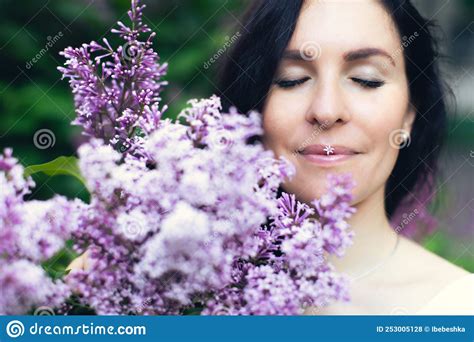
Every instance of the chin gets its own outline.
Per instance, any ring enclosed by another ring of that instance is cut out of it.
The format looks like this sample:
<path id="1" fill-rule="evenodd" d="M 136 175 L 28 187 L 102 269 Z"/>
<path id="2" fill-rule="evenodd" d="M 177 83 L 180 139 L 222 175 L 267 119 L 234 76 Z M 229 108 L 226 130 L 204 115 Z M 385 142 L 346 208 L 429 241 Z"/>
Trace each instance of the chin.
<path id="1" fill-rule="evenodd" d="M 321 197 L 321 195 L 325 193 L 327 189 L 327 184 L 325 178 L 312 176 L 310 181 L 303 181 L 295 177 L 291 182 L 288 182 L 283 185 L 283 190 L 288 193 L 294 194 L 298 200 L 302 202 L 309 203 L 315 199 Z"/>

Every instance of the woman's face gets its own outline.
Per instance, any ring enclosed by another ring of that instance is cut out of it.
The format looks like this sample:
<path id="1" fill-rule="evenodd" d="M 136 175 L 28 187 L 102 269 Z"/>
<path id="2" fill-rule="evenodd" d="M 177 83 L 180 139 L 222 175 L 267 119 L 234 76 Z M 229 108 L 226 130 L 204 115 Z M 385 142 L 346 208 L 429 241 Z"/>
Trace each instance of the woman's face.
<path id="1" fill-rule="evenodd" d="M 285 184 L 285 190 L 295 194 L 301 201 L 308 202 L 319 196 L 326 190 L 327 173 L 352 173 L 357 185 L 354 191 L 353 205 L 382 190 L 396 162 L 399 151 L 400 129 L 410 133 L 415 111 L 410 104 L 408 86 L 400 37 L 390 16 L 378 1 L 319 1 L 307 0 L 300 14 L 296 28 L 277 71 L 263 110 L 264 144 L 279 156 L 283 156 L 294 164 L 297 171 L 293 179 Z"/>

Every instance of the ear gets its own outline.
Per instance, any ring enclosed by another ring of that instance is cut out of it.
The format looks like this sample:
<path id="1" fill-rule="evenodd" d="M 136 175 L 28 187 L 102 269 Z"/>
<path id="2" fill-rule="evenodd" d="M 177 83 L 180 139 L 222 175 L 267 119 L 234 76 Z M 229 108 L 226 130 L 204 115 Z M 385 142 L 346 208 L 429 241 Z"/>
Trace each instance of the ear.
<path id="1" fill-rule="evenodd" d="M 406 113 L 403 120 L 403 130 L 407 131 L 407 132 L 411 133 L 412 128 L 413 124 L 416 114 L 416 108 L 410 103 Z"/>

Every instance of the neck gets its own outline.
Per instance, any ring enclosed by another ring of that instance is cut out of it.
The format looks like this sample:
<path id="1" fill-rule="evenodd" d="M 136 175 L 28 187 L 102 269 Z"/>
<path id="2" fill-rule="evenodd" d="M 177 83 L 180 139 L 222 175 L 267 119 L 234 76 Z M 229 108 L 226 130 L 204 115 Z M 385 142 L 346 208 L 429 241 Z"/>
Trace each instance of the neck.
<path id="1" fill-rule="evenodd" d="M 352 246 L 348 247 L 344 256 L 340 258 L 333 255 L 328 256 L 328 261 L 334 265 L 337 271 L 348 275 L 357 278 L 357 276 L 373 268 L 392 253 L 397 239 L 397 234 L 390 225 L 385 213 L 384 206 L 384 188 L 382 187 L 374 195 L 359 203 L 356 207 L 357 211 L 348 222 L 355 233 Z"/>

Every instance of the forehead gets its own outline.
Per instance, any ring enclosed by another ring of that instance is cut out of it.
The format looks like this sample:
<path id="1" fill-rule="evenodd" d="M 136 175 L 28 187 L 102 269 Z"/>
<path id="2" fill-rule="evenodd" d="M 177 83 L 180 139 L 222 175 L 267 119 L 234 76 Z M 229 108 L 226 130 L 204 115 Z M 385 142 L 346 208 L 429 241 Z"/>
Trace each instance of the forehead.
<path id="1" fill-rule="evenodd" d="M 331 49 L 345 51 L 363 46 L 371 46 L 386 49 L 389 53 L 399 48 L 400 38 L 390 14 L 385 9 L 379 0 L 306 0 L 302 8 L 295 30 L 288 47 L 290 49 L 298 49 L 307 42 L 315 42 L 323 49 Z"/>

